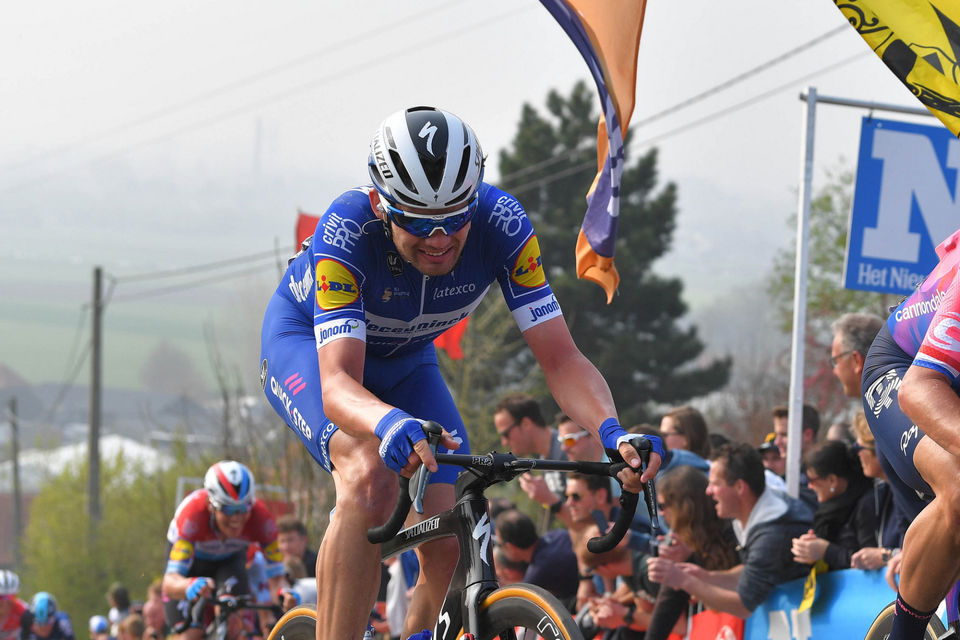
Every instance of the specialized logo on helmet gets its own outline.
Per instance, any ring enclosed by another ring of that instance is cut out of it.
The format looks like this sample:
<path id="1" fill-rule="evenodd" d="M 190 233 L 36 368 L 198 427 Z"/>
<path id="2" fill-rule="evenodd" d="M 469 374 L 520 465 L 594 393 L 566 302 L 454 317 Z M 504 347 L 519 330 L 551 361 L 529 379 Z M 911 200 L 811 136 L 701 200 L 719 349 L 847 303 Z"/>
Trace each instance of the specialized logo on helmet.
<path id="1" fill-rule="evenodd" d="M 378 169 L 380 171 L 384 178 L 393 178 L 394 176 L 385 158 L 385 154 L 380 134 L 378 132 L 375 136 L 372 143 L 374 159 Z"/>
<path id="2" fill-rule="evenodd" d="M 426 138 L 427 150 L 431 155 L 435 156 L 437 155 L 432 148 L 433 140 L 438 128 L 429 121 L 423 125 L 418 135 L 421 138 Z"/>
<path id="3" fill-rule="evenodd" d="M 516 284 L 528 288 L 536 288 L 544 285 L 546 281 L 541 262 L 541 254 L 537 238 L 534 234 L 528 241 L 520 253 L 511 272 L 511 278 Z"/>
<path id="4" fill-rule="evenodd" d="M 316 270 L 316 300 L 319 307 L 324 310 L 333 310 L 350 304 L 357 300 L 360 292 L 355 278 L 348 268 L 333 259 L 323 259 L 318 262 Z"/>

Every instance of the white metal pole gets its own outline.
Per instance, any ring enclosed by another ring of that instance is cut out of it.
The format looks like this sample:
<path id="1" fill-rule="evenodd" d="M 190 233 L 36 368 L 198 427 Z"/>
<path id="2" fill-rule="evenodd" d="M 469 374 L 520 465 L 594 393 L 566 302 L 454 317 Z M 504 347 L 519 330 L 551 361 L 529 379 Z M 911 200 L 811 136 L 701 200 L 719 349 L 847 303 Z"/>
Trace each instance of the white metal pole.
<path id="1" fill-rule="evenodd" d="M 814 150 L 815 118 L 817 96 L 815 87 L 809 87 L 806 96 L 802 134 L 803 141 L 798 209 L 792 342 L 791 372 L 788 407 L 788 420 L 787 470 L 786 481 L 788 493 L 796 498 L 799 493 L 800 463 L 802 443 L 802 409 L 804 397 L 804 351 L 808 254 L 808 239 Z"/>

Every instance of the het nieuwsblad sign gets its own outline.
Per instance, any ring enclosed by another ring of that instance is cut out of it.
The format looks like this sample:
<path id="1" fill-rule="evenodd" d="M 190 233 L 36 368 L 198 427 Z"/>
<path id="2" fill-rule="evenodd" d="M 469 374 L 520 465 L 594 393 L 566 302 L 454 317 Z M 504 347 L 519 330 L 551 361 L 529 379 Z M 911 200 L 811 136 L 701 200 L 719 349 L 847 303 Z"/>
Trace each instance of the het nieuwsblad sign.
<path id="1" fill-rule="evenodd" d="M 850 220 L 844 271 L 845 288 L 908 295 L 937 263 L 935 246 L 960 226 L 960 141 L 941 125 L 929 126 L 867 117 L 863 119 L 853 205 Z"/>

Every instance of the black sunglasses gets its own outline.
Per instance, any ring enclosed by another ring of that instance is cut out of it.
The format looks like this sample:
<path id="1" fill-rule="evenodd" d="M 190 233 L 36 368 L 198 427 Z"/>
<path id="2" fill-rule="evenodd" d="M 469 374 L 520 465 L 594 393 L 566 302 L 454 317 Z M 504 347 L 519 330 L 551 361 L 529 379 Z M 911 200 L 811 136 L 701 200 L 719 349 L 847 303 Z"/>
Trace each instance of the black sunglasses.
<path id="1" fill-rule="evenodd" d="M 497 432 L 499 437 L 502 439 L 508 438 L 511 431 L 521 425 L 519 422 L 515 422 L 508 427 L 508 428 L 501 432 Z"/>
<path id="2" fill-rule="evenodd" d="M 567 495 L 567 499 L 574 501 L 572 502 L 577 502 L 581 500 L 582 498 L 581 494 L 577 493 L 572 493 Z"/>
<path id="3" fill-rule="evenodd" d="M 875 448 L 870 446 L 865 446 L 858 443 L 853 444 L 852 449 L 854 453 L 858 453 L 863 450 L 866 450 L 872 453 L 875 453 Z"/>

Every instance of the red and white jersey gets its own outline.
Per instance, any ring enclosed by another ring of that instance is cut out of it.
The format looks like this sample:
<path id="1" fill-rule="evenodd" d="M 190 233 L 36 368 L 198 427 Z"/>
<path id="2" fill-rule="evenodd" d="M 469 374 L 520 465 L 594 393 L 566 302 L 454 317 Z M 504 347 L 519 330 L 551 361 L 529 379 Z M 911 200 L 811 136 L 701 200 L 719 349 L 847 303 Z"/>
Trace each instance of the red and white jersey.
<path id="1" fill-rule="evenodd" d="M 5 620 L 0 621 L 0 640 L 23 640 L 26 636 L 32 623 L 32 615 L 27 604 L 18 598 L 12 597 L 12 607 L 10 613 Z"/>
<path id="2" fill-rule="evenodd" d="M 188 495 L 178 507 L 168 529 L 167 538 L 171 545 L 166 572 L 187 575 L 194 558 L 212 561 L 222 560 L 238 552 L 245 552 L 252 543 L 258 543 L 262 549 L 267 563 L 267 575 L 272 578 L 283 574 L 282 555 L 277 544 L 278 533 L 275 521 L 261 500 L 255 501 L 248 519 L 239 537 L 229 538 L 217 529 L 213 513 L 208 508 L 207 490 L 199 489 Z"/>

